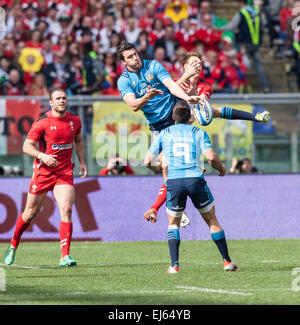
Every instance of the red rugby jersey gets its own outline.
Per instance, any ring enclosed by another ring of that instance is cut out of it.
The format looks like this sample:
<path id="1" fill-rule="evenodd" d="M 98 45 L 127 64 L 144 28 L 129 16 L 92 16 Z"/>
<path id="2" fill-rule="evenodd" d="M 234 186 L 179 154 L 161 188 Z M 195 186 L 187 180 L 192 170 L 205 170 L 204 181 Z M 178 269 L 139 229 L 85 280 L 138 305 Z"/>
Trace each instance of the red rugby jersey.
<path id="1" fill-rule="evenodd" d="M 52 115 L 52 111 L 49 111 L 34 122 L 26 138 L 38 142 L 40 151 L 46 154 L 57 155 L 56 159 L 58 163 L 56 168 L 48 166 L 38 159 L 34 159 L 33 166 L 34 172 L 37 172 L 46 175 L 50 174 L 54 172 L 57 174 L 69 174 L 72 170 L 73 166 L 72 161 L 72 152 L 74 136 L 81 133 L 81 122 L 79 116 L 74 116 L 68 112 L 67 112 L 65 117 L 56 117 Z"/>

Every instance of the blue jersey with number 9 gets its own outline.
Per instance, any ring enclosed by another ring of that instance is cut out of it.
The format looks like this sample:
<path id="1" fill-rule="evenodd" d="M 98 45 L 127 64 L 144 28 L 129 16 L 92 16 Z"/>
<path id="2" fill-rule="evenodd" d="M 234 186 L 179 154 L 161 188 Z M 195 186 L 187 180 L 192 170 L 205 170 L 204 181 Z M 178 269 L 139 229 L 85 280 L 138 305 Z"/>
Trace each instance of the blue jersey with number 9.
<path id="1" fill-rule="evenodd" d="M 204 160 L 203 151 L 208 148 L 212 148 L 212 146 L 208 134 L 203 130 L 188 124 L 176 124 L 161 131 L 154 141 L 149 149 L 149 151 L 155 155 L 158 155 L 161 151 L 163 153 L 168 165 L 168 179 L 186 178 L 193 177 L 204 177 L 202 169 Z"/>

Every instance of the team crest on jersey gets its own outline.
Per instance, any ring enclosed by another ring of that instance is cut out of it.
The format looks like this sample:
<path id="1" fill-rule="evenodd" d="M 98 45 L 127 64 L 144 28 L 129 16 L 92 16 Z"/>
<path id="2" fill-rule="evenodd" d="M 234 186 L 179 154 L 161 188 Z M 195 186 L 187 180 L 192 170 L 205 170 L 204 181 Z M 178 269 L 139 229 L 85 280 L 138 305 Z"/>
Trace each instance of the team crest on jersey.
<path id="1" fill-rule="evenodd" d="M 154 78 L 151 73 L 147 73 L 146 78 L 147 81 L 149 82 L 154 79 Z"/>
<path id="2" fill-rule="evenodd" d="M 73 123 L 74 124 L 71 120 L 69 123 L 71 127 L 71 130 L 74 131 Z"/>
<path id="3" fill-rule="evenodd" d="M 135 81 L 132 82 L 132 87 L 134 88 L 136 85 Z"/>

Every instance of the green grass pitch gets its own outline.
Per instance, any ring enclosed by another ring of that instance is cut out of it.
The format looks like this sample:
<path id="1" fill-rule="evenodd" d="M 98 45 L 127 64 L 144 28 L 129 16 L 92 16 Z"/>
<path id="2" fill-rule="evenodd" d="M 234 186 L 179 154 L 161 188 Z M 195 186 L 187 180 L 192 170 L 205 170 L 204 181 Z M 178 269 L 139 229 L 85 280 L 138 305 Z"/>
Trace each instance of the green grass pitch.
<path id="1" fill-rule="evenodd" d="M 169 258 L 167 242 L 116 242 L 112 243 L 92 242 L 73 242 L 71 246 L 71 256 L 77 260 L 78 266 L 71 268 L 58 268 L 60 251 L 59 243 L 50 242 L 36 243 L 21 243 L 16 254 L 15 263 L 9 267 L 4 265 L 3 256 L 8 244 L 0 243 L 0 273 L 5 275 L 5 289 L 0 290 L 0 305 L 10 305 L 14 304 L 25 305 L 72 305 L 76 304 L 119 305 L 225 305 L 231 304 L 252 305 L 300 305 L 300 239 L 267 239 L 265 240 L 228 240 L 230 254 L 240 268 L 235 272 L 225 272 L 219 253 L 211 240 L 189 241 L 182 241 L 180 248 L 180 273 L 168 275 L 164 273 L 169 265 Z"/>

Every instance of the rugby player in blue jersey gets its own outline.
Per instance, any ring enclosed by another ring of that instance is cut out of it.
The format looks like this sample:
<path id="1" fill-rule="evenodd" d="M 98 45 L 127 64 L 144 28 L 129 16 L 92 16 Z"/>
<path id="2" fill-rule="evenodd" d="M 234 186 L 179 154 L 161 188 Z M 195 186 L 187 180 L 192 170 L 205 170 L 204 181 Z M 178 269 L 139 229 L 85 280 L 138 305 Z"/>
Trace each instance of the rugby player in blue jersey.
<path id="1" fill-rule="evenodd" d="M 167 234 L 171 265 L 165 273 L 179 273 L 179 267 L 180 224 L 182 214 L 186 206 L 187 197 L 190 197 L 195 207 L 200 213 L 207 224 L 212 238 L 216 245 L 222 257 L 225 271 L 235 271 L 238 267 L 232 260 L 229 255 L 224 231 L 218 221 L 215 212 L 214 199 L 206 183 L 201 165 L 200 159 L 204 156 L 212 167 L 219 171 L 219 176 L 224 176 L 226 173 L 226 169 L 222 164 L 218 156 L 213 150 L 209 137 L 205 131 L 190 124 L 191 112 L 189 105 L 184 101 L 180 101 L 175 106 L 172 114 L 175 121 L 175 125 L 165 128 L 155 139 L 145 157 L 145 165 L 152 169 L 152 163 L 155 157 L 163 153 L 162 166 L 168 170 L 167 187 L 167 198 L 166 203 L 169 222 Z"/>
<path id="2" fill-rule="evenodd" d="M 178 100 L 182 99 L 191 104 L 196 104 L 201 100 L 200 96 L 190 96 L 178 85 L 173 80 L 169 74 L 159 62 L 152 60 L 141 60 L 138 53 L 133 44 L 122 41 L 117 50 L 120 59 L 126 68 L 118 80 L 117 85 L 123 99 L 133 111 L 142 111 L 148 123 L 153 135 L 156 136 L 161 130 L 174 124 L 172 116 L 172 111 L 175 104 Z M 200 64 L 195 64 L 193 67 L 196 73 L 200 68 Z M 164 173 L 164 180 L 166 181 L 167 175 Z"/>

